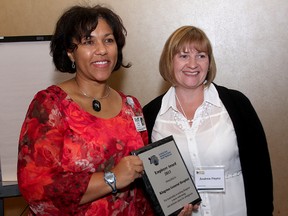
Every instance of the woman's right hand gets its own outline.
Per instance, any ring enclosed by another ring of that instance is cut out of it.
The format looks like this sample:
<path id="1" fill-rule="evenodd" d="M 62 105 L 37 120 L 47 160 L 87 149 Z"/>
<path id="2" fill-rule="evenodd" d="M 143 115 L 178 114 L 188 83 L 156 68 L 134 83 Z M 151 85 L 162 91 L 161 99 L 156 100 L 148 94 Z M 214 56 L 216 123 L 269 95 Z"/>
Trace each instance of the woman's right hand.
<path id="1" fill-rule="evenodd" d="M 192 205 L 193 204 L 188 204 L 184 206 L 184 207 L 181 211 L 177 216 L 192 216 L 192 212 L 194 211 L 198 211 L 200 204 L 199 202 L 198 204 Z"/>
<path id="2" fill-rule="evenodd" d="M 116 178 L 116 185 L 117 189 L 121 189 L 127 186 L 132 183 L 135 179 L 142 177 L 142 174 L 144 169 L 142 160 L 137 156 L 131 155 L 132 156 L 127 156 L 122 158 L 120 161 L 111 171 L 115 174 Z"/>
<path id="3" fill-rule="evenodd" d="M 191 216 L 192 214 L 193 209 L 193 205 L 192 204 L 188 204 L 184 206 L 184 207 L 178 215 L 179 216 Z"/>

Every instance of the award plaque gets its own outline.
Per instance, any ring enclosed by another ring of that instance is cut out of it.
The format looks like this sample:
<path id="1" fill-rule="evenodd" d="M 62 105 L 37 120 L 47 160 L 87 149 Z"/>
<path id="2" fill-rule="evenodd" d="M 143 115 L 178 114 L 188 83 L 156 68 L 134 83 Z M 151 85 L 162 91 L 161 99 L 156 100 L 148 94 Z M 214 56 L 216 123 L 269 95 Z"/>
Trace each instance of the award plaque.
<path id="1" fill-rule="evenodd" d="M 201 199 L 189 172 L 186 166 L 175 142 L 173 136 L 169 136 L 132 152 L 133 155 L 138 155 L 143 162 L 144 168 L 143 180 L 146 188 L 146 190 L 151 198 L 155 210 L 157 215 L 164 216 L 177 215 L 181 211 L 185 204 L 191 203 L 192 205 L 199 203 Z"/>

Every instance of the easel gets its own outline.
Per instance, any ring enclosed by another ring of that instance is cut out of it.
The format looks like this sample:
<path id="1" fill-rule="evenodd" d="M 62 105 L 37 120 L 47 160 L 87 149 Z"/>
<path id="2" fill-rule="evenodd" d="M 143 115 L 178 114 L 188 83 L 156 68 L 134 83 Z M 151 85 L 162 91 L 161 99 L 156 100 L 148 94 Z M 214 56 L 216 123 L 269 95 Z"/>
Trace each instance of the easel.
<path id="1" fill-rule="evenodd" d="M 18 185 L 17 181 L 2 181 L 1 164 L 1 160 L 0 162 L 0 216 L 4 216 L 4 199 L 6 198 L 19 196 L 21 195 L 19 189 L 18 190 Z"/>

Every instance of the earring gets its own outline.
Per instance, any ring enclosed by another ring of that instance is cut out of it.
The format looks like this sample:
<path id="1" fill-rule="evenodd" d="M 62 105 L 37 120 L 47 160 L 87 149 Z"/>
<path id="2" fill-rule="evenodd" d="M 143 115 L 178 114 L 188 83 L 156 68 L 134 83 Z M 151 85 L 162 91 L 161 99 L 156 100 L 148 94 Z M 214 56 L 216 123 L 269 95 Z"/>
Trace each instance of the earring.
<path id="1" fill-rule="evenodd" d="M 72 64 L 72 68 L 75 69 L 75 62 L 73 60 Z"/>

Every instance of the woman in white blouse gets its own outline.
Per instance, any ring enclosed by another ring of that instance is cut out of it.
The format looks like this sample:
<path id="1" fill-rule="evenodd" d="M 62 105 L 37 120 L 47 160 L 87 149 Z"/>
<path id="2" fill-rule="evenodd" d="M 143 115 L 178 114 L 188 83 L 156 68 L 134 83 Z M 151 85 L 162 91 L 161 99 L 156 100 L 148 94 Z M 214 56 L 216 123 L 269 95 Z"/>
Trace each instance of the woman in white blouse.
<path id="1" fill-rule="evenodd" d="M 171 135 L 173 136 L 200 193 L 202 200 L 200 207 L 193 215 L 226 216 L 253 216 L 257 215 L 266 216 L 271 216 L 273 211 L 273 201 L 272 174 L 266 138 L 262 125 L 255 111 L 248 98 L 238 91 L 225 88 L 212 83 L 216 74 L 216 66 L 213 55 L 211 43 L 205 33 L 199 28 L 192 26 L 183 26 L 173 32 L 166 42 L 161 55 L 159 65 L 160 74 L 172 87 L 164 94 L 159 96 L 146 105 L 143 110 L 151 143 Z"/>

